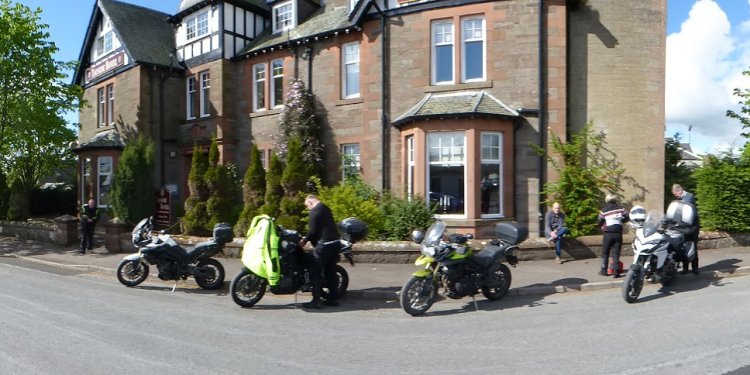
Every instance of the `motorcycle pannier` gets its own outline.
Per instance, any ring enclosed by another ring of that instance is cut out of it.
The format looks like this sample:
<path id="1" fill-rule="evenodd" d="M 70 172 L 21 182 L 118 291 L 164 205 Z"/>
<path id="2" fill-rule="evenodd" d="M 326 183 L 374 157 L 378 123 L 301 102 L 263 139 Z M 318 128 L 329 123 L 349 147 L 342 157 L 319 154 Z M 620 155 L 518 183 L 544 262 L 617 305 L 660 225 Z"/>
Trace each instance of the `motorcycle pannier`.
<path id="1" fill-rule="evenodd" d="M 230 242 L 233 240 L 233 231 L 231 226 L 227 223 L 217 223 L 213 229 L 213 237 L 216 242 L 222 244 Z"/>
<path id="2" fill-rule="evenodd" d="M 350 217 L 343 220 L 337 224 L 338 229 L 341 234 L 342 238 L 347 241 L 354 242 L 360 241 L 366 237 L 368 228 L 366 224 L 360 220 L 354 217 Z"/>
<path id="3" fill-rule="evenodd" d="M 494 225 L 494 231 L 497 238 L 507 243 L 514 245 L 519 243 L 523 241 L 527 238 L 528 234 L 528 230 L 516 222 L 500 222 Z"/>

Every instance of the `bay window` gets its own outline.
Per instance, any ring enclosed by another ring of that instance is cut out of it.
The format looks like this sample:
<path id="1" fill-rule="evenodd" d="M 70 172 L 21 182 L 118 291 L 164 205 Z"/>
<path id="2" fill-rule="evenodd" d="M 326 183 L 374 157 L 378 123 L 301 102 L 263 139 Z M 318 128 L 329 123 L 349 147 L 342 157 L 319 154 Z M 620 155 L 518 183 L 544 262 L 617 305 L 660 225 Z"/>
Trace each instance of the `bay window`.
<path id="1" fill-rule="evenodd" d="M 503 185 L 502 176 L 502 133 L 488 132 L 482 132 L 481 135 L 481 188 L 481 213 L 483 217 L 488 216 L 501 216 L 503 211 L 502 200 Z"/>
<path id="2" fill-rule="evenodd" d="M 438 132 L 427 134 L 427 188 L 429 196 L 429 203 L 437 205 L 437 214 L 452 214 L 461 215 L 465 214 L 464 208 L 465 196 L 465 163 L 466 159 L 465 150 L 465 136 L 463 132 Z"/>

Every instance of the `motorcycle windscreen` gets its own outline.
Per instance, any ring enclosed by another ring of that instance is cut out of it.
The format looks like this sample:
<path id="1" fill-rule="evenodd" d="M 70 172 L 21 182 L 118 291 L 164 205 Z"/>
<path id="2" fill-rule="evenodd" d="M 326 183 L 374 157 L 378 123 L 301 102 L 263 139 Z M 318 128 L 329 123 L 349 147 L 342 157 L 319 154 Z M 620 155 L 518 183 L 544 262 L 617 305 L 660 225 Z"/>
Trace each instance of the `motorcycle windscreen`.
<path id="1" fill-rule="evenodd" d="M 439 244 L 442 237 L 445 229 L 447 225 L 443 221 L 437 220 L 429 227 L 422 242 L 423 245 L 432 246 Z"/>
<path id="2" fill-rule="evenodd" d="M 664 214 L 658 211 L 650 211 L 647 216 L 644 222 L 643 227 L 643 233 L 644 237 L 648 237 L 652 235 L 657 232 L 662 224 L 662 221 Z"/>

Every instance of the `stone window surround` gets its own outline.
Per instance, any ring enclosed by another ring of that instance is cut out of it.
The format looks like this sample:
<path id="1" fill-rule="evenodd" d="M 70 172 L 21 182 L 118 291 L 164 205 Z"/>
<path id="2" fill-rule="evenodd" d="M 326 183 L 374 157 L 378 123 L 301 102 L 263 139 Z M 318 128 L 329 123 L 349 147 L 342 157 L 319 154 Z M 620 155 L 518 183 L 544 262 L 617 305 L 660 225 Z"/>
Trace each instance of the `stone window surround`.
<path id="1" fill-rule="evenodd" d="M 296 1 L 294 0 L 279 3 L 273 6 L 272 11 L 272 33 L 275 34 L 294 28 L 296 25 Z M 289 23 L 279 28 L 279 21 L 283 21 L 285 23 Z"/>
<path id="2" fill-rule="evenodd" d="M 484 14 L 480 13 L 478 14 L 463 14 L 450 17 L 438 17 L 430 20 L 429 34 L 431 63 L 430 83 L 434 86 L 453 85 L 487 81 L 487 35 L 486 18 Z M 464 35 L 464 21 L 482 19 L 482 39 L 483 43 L 482 56 L 484 60 L 482 63 L 483 73 L 481 78 L 470 79 L 466 80 L 466 61 L 465 48 L 466 41 Z M 450 43 L 444 43 L 444 45 L 450 44 L 452 48 L 451 66 L 452 74 L 452 79 L 448 81 L 437 81 L 436 59 L 435 26 L 441 25 L 450 24 L 451 30 L 451 39 Z M 460 74 L 458 78 L 456 74 Z"/>

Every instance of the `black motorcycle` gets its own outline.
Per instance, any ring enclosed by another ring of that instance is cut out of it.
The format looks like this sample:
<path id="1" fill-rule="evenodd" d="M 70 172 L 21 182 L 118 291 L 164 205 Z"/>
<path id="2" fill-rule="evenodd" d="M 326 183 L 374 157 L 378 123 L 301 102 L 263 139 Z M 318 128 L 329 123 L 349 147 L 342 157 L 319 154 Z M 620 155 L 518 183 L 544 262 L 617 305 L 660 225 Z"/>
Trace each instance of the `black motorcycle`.
<path id="1" fill-rule="evenodd" d="M 133 244 L 138 248 L 138 252 L 127 256 L 121 261 L 117 268 L 117 278 L 124 285 L 131 287 L 138 285 L 147 279 L 149 272 L 149 265 L 155 265 L 159 272 L 158 277 L 163 280 L 184 280 L 191 276 L 195 278 L 197 284 L 203 289 L 212 290 L 220 288 L 223 284 L 225 276 L 225 270 L 221 263 L 212 257 L 222 251 L 225 245 L 233 239 L 231 226 L 225 223 L 217 223 L 213 230 L 213 238 L 208 241 L 198 243 L 193 248 L 185 249 L 181 247 L 167 234 L 161 233 L 156 236 L 152 236 L 153 225 L 151 218 L 146 218 L 137 224 L 132 233 Z"/>
<path id="2" fill-rule="evenodd" d="M 476 255 L 467 242 L 474 237 L 470 234 L 446 234 L 447 225 L 442 221 L 438 220 L 428 229 L 426 234 L 418 230 L 413 232 L 412 237 L 413 241 L 422 245 L 421 250 L 422 255 L 414 263 L 423 269 L 415 272 L 402 288 L 400 294 L 400 303 L 405 312 L 413 316 L 423 315 L 437 299 L 438 291 L 442 288 L 446 297 L 453 299 L 457 299 L 482 293 L 488 300 L 497 300 L 503 298 L 509 290 L 512 279 L 510 270 L 503 261 L 515 267 L 518 262 L 516 255 L 517 245 L 527 237 L 527 229 L 510 222 L 502 222 L 495 225 L 495 235 L 499 238 L 494 240 Z"/>
<path id="3" fill-rule="evenodd" d="M 297 231 L 277 227 L 279 242 L 278 250 L 280 271 L 280 278 L 277 284 L 270 287 L 267 279 L 256 274 L 246 267 L 243 267 L 230 283 L 230 293 L 234 302 L 240 306 L 247 308 L 255 305 L 261 300 L 267 290 L 276 295 L 295 294 L 299 291 L 305 292 L 313 290 L 310 282 L 309 267 L 313 260 L 311 255 L 305 252 L 298 244 L 302 237 Z M 366 224 L 354 218 L 348 218 L 336 224 L 341 234 L 341 253 L 353 267 L 355 263 L 352 254 L 352 245 L 366 236 L 367 228 Z M 339 297 L 343 297 L 347 291 L 349 280 L 348 272 L 341 266 L 337 264 L 335 268 L 338 282 L 337 289 Z M 322 293 L 323 299 L 327 297 L 330 286 L 324 283 Z"/>

